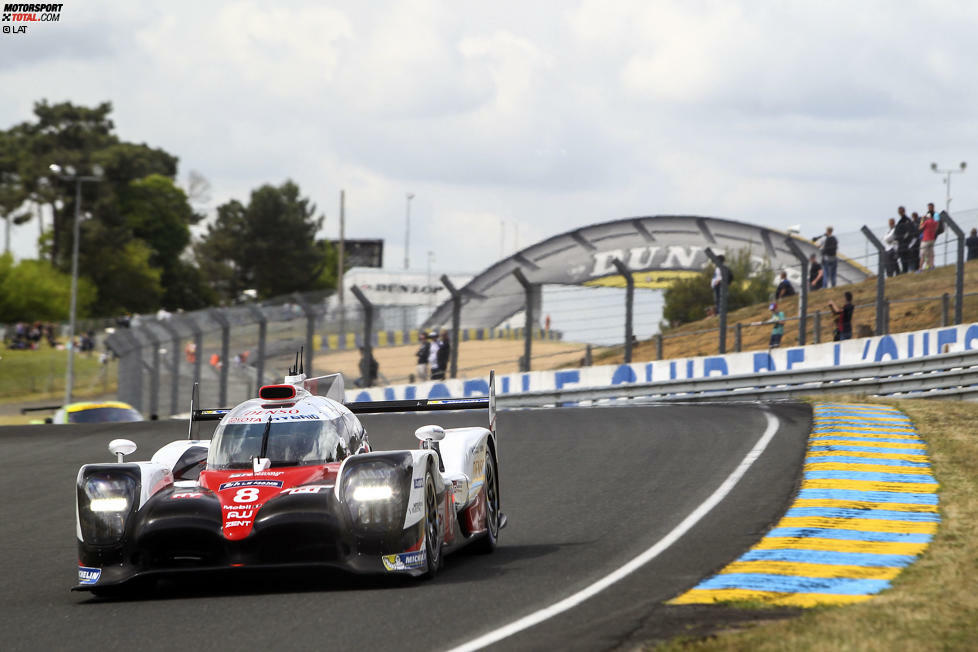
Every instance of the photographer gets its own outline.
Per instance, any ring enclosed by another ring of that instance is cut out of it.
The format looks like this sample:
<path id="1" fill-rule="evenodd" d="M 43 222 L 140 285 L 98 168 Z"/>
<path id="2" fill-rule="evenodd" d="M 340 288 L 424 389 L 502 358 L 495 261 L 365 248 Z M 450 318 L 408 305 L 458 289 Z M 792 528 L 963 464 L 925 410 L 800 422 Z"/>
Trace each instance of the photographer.
<path id="1" fill-rule="evenodd" d="M 825 287 L 836 287 L 837 256 L 838 242 L 833 233 L 833 227 L 828 226 L 824 235 L 813 238 L 813 242 L 817 243 L 822 252 L 822 265 L 825 282 Z"/>

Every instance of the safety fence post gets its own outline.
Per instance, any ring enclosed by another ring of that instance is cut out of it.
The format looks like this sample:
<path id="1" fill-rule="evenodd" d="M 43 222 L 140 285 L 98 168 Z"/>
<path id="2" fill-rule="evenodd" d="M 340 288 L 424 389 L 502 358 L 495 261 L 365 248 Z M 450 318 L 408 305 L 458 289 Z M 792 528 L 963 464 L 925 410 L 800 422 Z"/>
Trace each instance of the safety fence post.
<path id="1" fill-rule="evenodd" d="M 525 372 L 529 372 L 531 368 L 532 337 L 533 333 L 533 285 L 527 279 L 521 270 L 517 268 L 513 270 L 513 274 L 524 289 L 525 293 L 525 320 L 524 337 L 525 337 L 523 362 L 521 371 Z"/>
<path id="2" fill-rule="evenodd" d="M 819 344 L 821 340 L 821 311 L 816 311 L 813 316 L 813 343 Z"/>
<path id="3" fill-rule="evenodd" d="M 625 309 L 625 336 L 624 359 L 625 364 L 632 362 L 633 328 L 634 279 L 631 272 L 626 265 L 616 258 L 611 261 L 619 273 L 624 277 L 626 284 Z"/>
<path id="4" fill-rule="evenodd" d="M 655 336 L 656 360 L 663 360 L 663 337 L 661 333 L 656 333 Z"/>
<path id="5" fill-rule="evenodd" d="M 142 412 L 143 401 L 142 392 L 142 343 L 130 328 L 118 328 L 104 341 L 109 349 L 119 358 L 118 375 L 118 398 L 134 407 L 137 411 Z"/>
<path id="6" fill-rule="evenodd" d="M 363 340 L 363 354 L 362 352 L 363 368 L 367 371 L 361 377 L 365 387 L 372 387 L 375 379 L 373 378 L 371 361 L 373 360 L 372 351 L 372 341 L 374 310 L 374 306 L 356 285 L 349 288 L 362 306 L 364 313 Z"/>
<path id="7" fill-rule="evenodd" d="M 168 318 L 157 322 L 170 335 L 171 357 L 171 370 L 170 404 L 169 415 L 178 413 L 179 372 L 181 351 L 180 350 L 180 336 L 179 332 L 170 322 Z"/>
<path id="8" fill-rule="evenodd" d="M 456 378 L 457 374 L 457 368 L 458 350 L 460 339 L 460 318 L 462 303 L 462 294 L 451 282 L 448 276 L 444 274 L 439 278 L 443 284 L 450 292 L 452 304 L 452 322 L 450 360 L 450 365 L 449 374 L 451 378 Z"/>
<path id="9" fill-rule="evenodd" d="M 941 327 L 945 327 L 949 325 L 949 308 L 950 298 L 948 293 L 943 293 L 941 298 L 942 302 L 941 317 Z"/>
<path id="10" fill-rule="evenodd" d="M 218 323 L 221 329 L 221 339 L 220 370 L 219 393 L 218 404 L 223 407 L 227 405 L 229 364 L 230 332 L 230 324 L 224 311 L 220 309 L 210 309 L 208 312 L 214 321 Z M 198 352 L 198 359 L 200 356 L 200 352 Z"/>
<path id="11" fill-rule="evenodd" d="M 305 341 L 304 371 L 307 377 L 314 377 L 314 360 L 315 352 L 313 346 L 314 342 L 315 324 L 316 314 L 312 305 L 308 303 L 300 293 L 296 292 L 293 296 L 297 304 L 299 305 L 307 319 Z"/>
<path id="12" fill-rule="evenodd" d="M 808 306 L 809 284 L 808 280 L 809 270 L 809 261 L 799 247 L 794 238 L 790 236 L 784 239 L 784 243 L 799 262 L 801 266 L 801 274 L 799 306 L 799 323 L 798 344 L 803 347 L 806 343 L 807 319 Z"/>
<path id="13" fill-rule="evenodd" d="M 158 414 L 160 355 L 159 352 L 160 344 L 160 340 L 149 326 L 145 326 L 139 329 L 146 337 L 149 341 L 152 347 L 151 356 L 152 361 L 150 367 L 150 386 L 149 401 L 150 399 L 149 412 L 151 418 Z"/>
<path id="14" fill-rule="evenodd" d="M 742 324 L 739 322 L 735 324 L 734 340 L 735 344 L 735 351 L 738 353 L 742 351 Z"/>
<path id="15" fill-rule="evenodd" d="M 726 329 L 727 313 L 728 291 L 728 268 L 708 246 L 704 251 L 708 257 L 715 266 L 721 269 L 720 280 L 720 296 L 718 309 L 719 323 L 718 353 L 722 355 L 726 353 Z"/>
<path id="16" fill-rule="evenodd" d="M 961 324 L 963 320 L 963 295 L 964 273 L 964 255 L 965 243 L 964 232 L 945 210 L 940 213 L 940 219 L 947 224 L 957 237 L 956 258 L 955 306 L 955 312 L 954 321 L 955 325 Z"/>
<path id="17" fill-rule="evenodd" d="M 870 243 L 877 249 L 878 255 L 877 287 L 876 304 L 876 335 L 882 334 L 884 330 L 884 322 L 883 307 L 885 288 L 886 250 L 884 246 L 868 227 L 864 225 L 860 230 Z"/>
<path id="18" fill-rule="evenodd" d="M 248 309 L 258 322 L 259 328 L 255 365 L 256 373 L 256 386 L 254 395 L 257 396 L 260 388 L 264 383 L 264 369 L 266 349 L 267 329 L 267 318 L 264 312 L 260 306 L 253 304 L 247 304 Z"/>

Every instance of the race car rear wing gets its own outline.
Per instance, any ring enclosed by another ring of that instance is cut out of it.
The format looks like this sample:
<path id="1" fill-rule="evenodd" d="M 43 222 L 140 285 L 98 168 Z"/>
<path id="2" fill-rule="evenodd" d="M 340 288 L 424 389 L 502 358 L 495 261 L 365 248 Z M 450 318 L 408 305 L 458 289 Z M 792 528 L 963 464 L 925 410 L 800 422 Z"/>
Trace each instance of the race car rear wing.
<path id="1" fill-rule="evenodd" d="M 451 410 L 488 409 L 490 429 L 495 434 L 496 407 L 494 370 L 489 373 L 489 395 L 484 397 L 432 399 L 418 399 L 383 401 L 359 401 L 345 404 L 350 411 L 356 414 L 365 414 L 403 412 L 419 412 Z M 198 409 L 191 409 L 191 428 L 194 421 L 214 421 L 222 419 L 232 408 Z M 196 386 L 194 394 L 196 397 Z"/>

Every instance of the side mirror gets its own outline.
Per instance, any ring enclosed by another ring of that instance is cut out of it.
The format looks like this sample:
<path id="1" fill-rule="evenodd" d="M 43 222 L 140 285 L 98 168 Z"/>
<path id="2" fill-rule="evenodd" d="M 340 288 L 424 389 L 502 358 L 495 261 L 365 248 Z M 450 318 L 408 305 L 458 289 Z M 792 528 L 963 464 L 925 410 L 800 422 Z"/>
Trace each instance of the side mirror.
<path id="1" fill-rule="evenodd" d="M 428 441 L 441 441 L 445 436 L 445 431 L 443 427 L 436 425 L 426 425 L 417 429 L 415 433 L 416 438 L 423 442 Z"/>
<path id="2" fill-rule="evenodd" d="M 133 441 L 125 439 L 114 439 L 109 443 L 108 448 L 111 453 L 117 456 L 117 461 L 121 464 L 124 460 L 124 456 L 131 454 L 137 450 L 137 446 Z"/>

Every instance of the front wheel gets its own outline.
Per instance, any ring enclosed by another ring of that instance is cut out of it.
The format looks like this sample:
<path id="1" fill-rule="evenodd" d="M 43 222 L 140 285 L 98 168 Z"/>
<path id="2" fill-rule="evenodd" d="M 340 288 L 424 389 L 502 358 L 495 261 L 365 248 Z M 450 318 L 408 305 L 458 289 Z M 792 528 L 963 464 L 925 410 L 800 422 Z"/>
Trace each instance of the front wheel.
<path id="1" fill-rule="evenodd" d="M 426 569 L 422 576 L 426 579 L 432 578 L 437 574 L 442 562 L 441 520 L 439 516 L 439 506 L 432 473 L 430 467 L 426 473 L 424 482 L 425 492 L 425 537 Z"/>
<path id="2" fill-rule="evenodd" d="M 485 480 L 484 488 L 486 500 L 486 533 L 482 538 L 473 544 L 474 548 L 477 552 L 485 554 L 491 553 L 497 548 L 500 523 L 499 492 L 498 479 L 495 464 L 494 455 L 490 452 L 486 455 L 485 470 Z"/>

